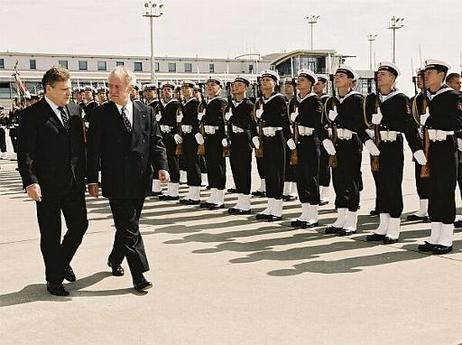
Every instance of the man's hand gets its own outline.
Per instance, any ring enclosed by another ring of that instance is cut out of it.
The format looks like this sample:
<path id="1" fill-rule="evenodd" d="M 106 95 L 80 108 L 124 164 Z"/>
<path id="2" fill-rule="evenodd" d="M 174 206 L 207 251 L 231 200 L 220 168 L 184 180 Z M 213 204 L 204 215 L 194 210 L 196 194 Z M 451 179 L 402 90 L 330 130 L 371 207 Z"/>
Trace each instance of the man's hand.
<path id="1" fill-rule="evenodd" d="M 158 174 L 160 182 L 162 183 L 166 183 L 170 181 L 170 176 L 168 171 L 164 170 L 159 170 Z"/>
<path id="2" fill-rule="evenodd" d="M 38 183 L 34 183 L 34 184 L 27 186 L 26 189 L 27 195 L 33 200 L 39 202 L 41 202 L 41 196 L 42 198 L 41 189 Z"/>
<path id="3" fill-rule="evenodd" d="M 91 197 L 98 198 L 99 196 L 99 187 L 98 183 L 92 183 L 88 185 L 88 191 Z"/>

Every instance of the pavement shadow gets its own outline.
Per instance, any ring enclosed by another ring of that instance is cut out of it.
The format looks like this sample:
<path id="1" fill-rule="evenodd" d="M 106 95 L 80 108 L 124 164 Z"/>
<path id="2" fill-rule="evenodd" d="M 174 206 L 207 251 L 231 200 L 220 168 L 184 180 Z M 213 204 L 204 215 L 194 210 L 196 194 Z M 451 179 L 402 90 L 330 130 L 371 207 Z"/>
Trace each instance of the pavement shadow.
<path id="1" fill-rule="evenodd" d="M 31 284 L 18 291 L 0 295 L 0 307 L 4 307 L 22 304 L 42 301 L 49 302 L 66 302 L 71 301 L 73 297 L 106 296 L 132 294 L 139 295 L 133 288 L 129 288 L 112 290 L 90 291 L 80 291 L 101 281 L 105 278 L 111 276 L 111 272 L 98 272 L 78 280 L 73 283 L 66 284 L 66 289 L 70 292 L 70 296 L 64 297 L 60 297 L 49 294 L 46 290 L 45 284 Z"/>

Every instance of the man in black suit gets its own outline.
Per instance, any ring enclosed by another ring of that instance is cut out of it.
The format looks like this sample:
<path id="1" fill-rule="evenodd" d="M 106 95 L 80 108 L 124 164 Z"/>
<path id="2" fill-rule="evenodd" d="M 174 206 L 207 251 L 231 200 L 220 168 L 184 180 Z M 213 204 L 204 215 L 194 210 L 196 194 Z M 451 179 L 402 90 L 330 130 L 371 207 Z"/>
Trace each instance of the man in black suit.
<path id="1" fill-rule="evenodd" d="M 112 269 L 113 275 L 120 276 L 124 274 L 121 263 L 126 256 L 132 276 L 135 290 L 142 291 L 152 287 L 151 283 L 144 278 L 143 272 L 148 271 L 149 267 L 142 238 L 139 229 L 139 220 L 145 197 L 145 191 L 151 164 L 159 171 L 159 180 L 164 183 L 169 181 L 166 152 L 153 110 L 141 102 L 130 101 L 130 93 L 136 81 L 134 74 L 120 65 L 109 73 L 108 81 L 110 102 L 99 107 L 94 110 L 94 118 L 88 134 L 88 156 L 87 175 L 89 194 L 94 197 L 98 197 L 98 167 L 100 161 L 102 177 L 102 190 L 103 196 L 108 198 L 114 219 L 116 230 L 114 245 L 108 259 L 108 264 Z"/>
<path id="2" fill-rule="evenodd" d="M 19 144 L 18 164 L 24 187 L 29 197 L 36 202 L 37 214 L 41 235 L 41 250 L 44 258 L 47 284 L 47 289 L 52 295 L 65 296 L 69 295 L 62 284 L 63 280 L 75 281 L 75 275 L 69 265 L 79 245 L 88 226 L 85 198 L 85 152 L 83 128 L 79 106 L 70 102 L 71 86 L 70 75 L 67 70 L 59 67 L 54 67 L 46 72 L 42 80 L 45 96 L 38 102 L 23 110 L 21 116 Z M 63 213 L 68 230 L 61 243 L 61 212 Z"/>

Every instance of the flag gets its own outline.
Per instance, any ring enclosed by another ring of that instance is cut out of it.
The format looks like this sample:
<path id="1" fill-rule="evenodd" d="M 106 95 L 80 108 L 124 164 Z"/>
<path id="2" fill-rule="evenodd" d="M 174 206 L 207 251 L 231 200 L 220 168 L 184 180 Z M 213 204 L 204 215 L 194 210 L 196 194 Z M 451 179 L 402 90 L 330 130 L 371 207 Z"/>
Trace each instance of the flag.
<path id="1" fill-rule="evenodd" d="M 18 61 L 16 61 L 14 68 L 14 72 L 12 76 L 14 77 L 16 83 L 16 87 L 18 95 L 21 97 L 30 97 L 30 93 L 26 88 L 24 84 L 21 80 L 19 75 L 20 75 L 17 68 L 18 64 Z"/>

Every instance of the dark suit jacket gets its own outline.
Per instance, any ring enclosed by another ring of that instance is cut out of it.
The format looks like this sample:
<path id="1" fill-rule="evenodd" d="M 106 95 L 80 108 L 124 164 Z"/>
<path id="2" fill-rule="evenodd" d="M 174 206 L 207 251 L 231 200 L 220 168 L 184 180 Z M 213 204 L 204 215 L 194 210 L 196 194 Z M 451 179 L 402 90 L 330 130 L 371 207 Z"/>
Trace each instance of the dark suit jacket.
<path id="1" fill-rule="evenodd" d="M 37 183 L 41 186 L 42 196 L 62 196 L 71 190 L 73 184 L 83 191 L 85 187 L 84 179 L 85 175 L 85 149 L 83 129 L 79 106 L 71 102 L 66 108 L 70 118 L 70 132 L 66 131 L 61 122 L 44 98 L 37 103 L 26 108 L 22 111 L 19 131 L 18 164 L 24 187 Z"/>
<path id="2" fill-rule="evenodd" d="M 137 198 L 144 197 L 147 182 L 149 175 L 149 167 L 152 163 L 156 169 L 168 170 L 165 148 L 159 128 L 155 120 L 153 109 L 140 102 L 133 102 L 133 129 L 131 133 L 127 133 L 120 114 L 115 103 L 110 102 L 93 110 L 92 122 L 88 134 L 88 158 L 87 183 L 98 183 L 98 162 L 101 161 L 102 185 L 103 196 L 114 199 L 125 198 Z"/>

